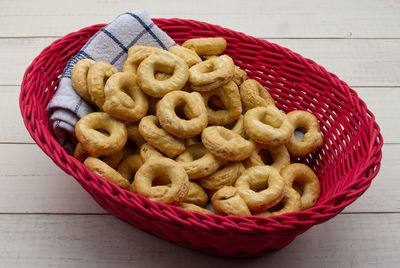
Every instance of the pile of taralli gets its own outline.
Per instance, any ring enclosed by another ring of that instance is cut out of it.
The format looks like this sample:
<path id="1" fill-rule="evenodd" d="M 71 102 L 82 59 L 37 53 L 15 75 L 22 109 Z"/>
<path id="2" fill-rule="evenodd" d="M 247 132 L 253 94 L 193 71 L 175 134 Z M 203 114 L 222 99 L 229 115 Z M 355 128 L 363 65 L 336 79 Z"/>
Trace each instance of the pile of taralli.
<path id="1" fill-rule="evenodd" d="M 168 51 L 152 47 L 134 46 L 129 49 L 127 59 L 121 72 L 107 62 L 97 62 L 87 59 L 79 61 L 72 70 L 72 84 L 77 93 L 88 102 L 98 107 L 99 111 L 87 115 L 80 119 L 75 128 L 76 137 L 79 142 L 73 155 L 93 172 L 123 188 L 142 195 L 154 201 L 177 206 L 187 211 L 225 215 L 248 216 L 252 215 L 267 216 L 303 210 L 312 207 L 320 195 L 319 179 L 307 165 L 290 162 L 290 155 L 302 158 L 323 145 L 317 118 L 308 112 L 298 110 L 285 114 L 276 107 L 273 99 L 265 88 L 256 80 L 248 79 L 245 71 L 236 66 L 230 57 L 222 54 L 227 44 L 224 38 L 201 38 L 187 40 L 182 46 L 173 46 Z M 300 128 L 305 129 L 306 133 L 302 139 L 295 138 L 294 132 Z M 210 197 L 213 210 L 205 209 Z"/>

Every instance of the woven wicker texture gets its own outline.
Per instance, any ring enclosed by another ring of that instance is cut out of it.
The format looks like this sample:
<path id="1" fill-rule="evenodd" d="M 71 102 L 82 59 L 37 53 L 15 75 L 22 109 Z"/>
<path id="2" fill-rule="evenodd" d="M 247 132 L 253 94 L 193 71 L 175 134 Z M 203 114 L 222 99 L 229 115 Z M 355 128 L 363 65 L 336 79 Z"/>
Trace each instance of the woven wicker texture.
<path id="1" fill-rule="evenodd" d="M 20 107 L 24 122 L 31 136 L 45 153 L 63 170 L 74 177 L 91 196 L 105 209 L 119 218 L 141 229 L 186 247 L 200 250 L 213 254 L 240 257 L 263 255 L 281 248 L 290 243 L 294 238 L 314 225 L 321 223 L 333 217 L 364 193 L 380 169 L 382 137 L 373 115 L 356 93 L 334 75 L 312 61 L 278 45 L 221 27 L 191 20 L 171 19 L 154 19 L 155 23 L 172 37 L 176 42 L 181 43 L 190 38 L 213 36 L 223 36 L 228 42 L 226 53 L 232 57 L 237 65 L 247 71 L 249 77 L 257 80 L 265 86 L 276 101 L 277 107 L 286 112 L 296 109 L 311 111 L 319 120 L 324 139 L 323 147 L 306 158 L 293 160 L 308 164 L 316 173 L 321 181 L 322 195 L 315 206 L 305 211 L 270 217 L 226 217 L 187 212 L 178 208 L 150 201 L 146 198 L 122 189 L 98 176 L 93 174 L 78 161 L 66 153 L 53 136 L 45 109 L 57 87 L 61 73 L 69 59 L 74 56 L 90 37 L 104 25 L 95 25 L 67 35 L 45 48 L 26 70 L 21 88 Z"/>

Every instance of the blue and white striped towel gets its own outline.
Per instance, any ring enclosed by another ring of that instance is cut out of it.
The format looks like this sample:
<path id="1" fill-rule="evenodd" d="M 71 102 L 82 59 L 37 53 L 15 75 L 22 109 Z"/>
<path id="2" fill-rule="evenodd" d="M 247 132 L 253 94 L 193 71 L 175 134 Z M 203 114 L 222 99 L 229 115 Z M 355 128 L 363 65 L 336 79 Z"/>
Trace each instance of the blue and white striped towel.
<path id="1" fill-rule="evenodd" d="M 176 44 L 168 35 L 156 26 L 148 16 L 146 10 L 139 10 L 132 12 L 128 12 L 120 15 L 112 22 L 97 32 L 71 60 L 67 64 L 62 75 L 57 91 L 48 105 L 47 109 L 55 137 L 60 144 L 65 148 L 68 153 L 72 154 L 76 141 L 74 127 L 78 120 L 89 113 L 95 111 L 95 108 L 90 105 L 77 95 L 72 87 L 71 76 L 71 71 L 74 66 L 79 60 L 87 58 L 97 61 L 106 61 L 112 64 L 120 71 L 127 57 L 127 52 L 130 47 L 134 45 L 141 45 L 152 46 L 166 49 Z"/>

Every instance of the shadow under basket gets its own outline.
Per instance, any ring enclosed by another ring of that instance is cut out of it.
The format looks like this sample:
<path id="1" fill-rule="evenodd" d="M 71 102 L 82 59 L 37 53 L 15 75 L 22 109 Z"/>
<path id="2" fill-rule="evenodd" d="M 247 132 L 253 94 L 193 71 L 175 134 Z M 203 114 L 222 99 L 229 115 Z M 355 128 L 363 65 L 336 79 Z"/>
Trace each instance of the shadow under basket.
<path id="1" fill-rule="evenodd" d="M 54 138 L 46 110 L 46 106 L 56 91 L 60 76 L 69 59 L 75 55 L 91 36 L 105 25 L 95 25 L 67 35 L 55 41 L 41 52 L 27 69 L 22 82 L 20 97 L 20 107 L 24 122 L 31 136 L 43 151 L 61 168 L 76 179 L 81 185 L 101 206 L 112 214 L 142 230 L 171 241 L 182 246 L 203 251 L 208 253 L 236 257 L 245 257 L 265 255 L 285 247 L 299 235 L 315 225 L 326 221 L 335 216 L 364 193 L 379 170 L 381 158 L 382 136 L 373 115 L 367 108 L 365 104 L 347 84 L 312 61 L 278 45 L 218 26 L 192 20 L 172 19 L 154 19 L 153 21 L 179 44 L 190 38 L 222 36 L 229 42 L 225 53 L 232 57 L 237 65 L 246 71 L 249 78 L 255 79 L 265 86 L 276 101 L 277 107 L 287 113 L 293 110 L 305 110 L 311 112 L 319 119 L 324 142 L 321 148 L 308 156 L 294 161 L 305 163 L 313 169 L 319 178 L 322 192 L 315 206 L 304 211 L 269 217 L 246 216 L 248 217 L 208 215 L 188 212 L 176 207 L 150 201 L 146 198 L 123 189 L 91 172 L 77 160 L 68 154 Z"/>

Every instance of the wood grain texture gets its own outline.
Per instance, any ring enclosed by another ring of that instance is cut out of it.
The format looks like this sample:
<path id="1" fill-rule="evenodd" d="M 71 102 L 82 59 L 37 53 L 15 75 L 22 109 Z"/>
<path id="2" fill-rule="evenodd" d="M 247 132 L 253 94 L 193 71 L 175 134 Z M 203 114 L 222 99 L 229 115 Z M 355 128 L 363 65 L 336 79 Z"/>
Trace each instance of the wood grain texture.
<path id="1" fill-rule="evenodd" d="M 161 0 L 150 1 L 144 0 L 137 0 L 133 2 L 128 0 L 120 1 L 104 0 L 100 1 L 92 0 L 87 1 L 71 0 L 66 3 L 60 0 L 52 1 L 41 0 L 37 1 L 22 0 L 24 1 L 2 1 L 2 9 L 0 13 L 0 37 L 41 36 L 59 36 L 93 24 L 107 23 L 114 19 L 118 14 L 140 8 L 145 8 L 152 18 L 166 18 L 177 17 L 204 21 L 247 33 L 256 37 L 283 38 L 400 38 L 400 27 L 392 27 L 399 24 L 400 2 L 396 0 L 355 0 L 351 1 L 345 0 L 332 1 L 328 0 L 312 0 L 302 1 L 294 0 L 264 1 L 260 0 L 254 1 L 229 0 L 216 1 L 212 0 L 194 1 L 187 1 L 183 0 L 171 1 L 166 4 Z M 20 23 L 24 21 L 30 23 Z"/>
<path id="2" fill-rule="evenodd" d="M 97 267 L 217 267 L 298 267 L 396 267 L 400 261 L 400 255 L 398 249 L 400 245 L 400 233 L 398 229 L 400 222 L 400 214 L 388 214 L 368 215 L 340 215 L 325 223 L 314 227 L 300 236 L 288 246 L 280 251 L 264 257 L 249 259 L 233 259 L 207 255 L 203 253 L 183 248 L 143 232 L 109 215 L 0 215 L 0 267 L 33 267 Z M 375 226 L 379 226 L 379 231 L 373 232 L 369 231 Z"/>
<path id="3" fill-rule="evenodd" d="M 359 39 L 355 40 L 339 39 L 275 39 L 270 41 L 280 45 L 300 54 L 305 57 L 313 60 L 338 76 L 352 87 L 371 86 L 400 86 L 400 39 L 392 40 L 373 40 Z M 9 62 L 6 69 L 5 67 L 0 74 L 0 85 L 20 85 L 25 71 L 35 57 L 47 46 L 53 42 L 55 38 L 6 38 L 0 40 L 0 56 L 4 62 Z"/>
<path id="4" fill-rule="evenodd" d="M 66 174 L 60 169 L 34 144 L 0 144 L 0 179 L 1 183 L 0 200 L 0 213 L 77 213 L 82 214 L 105 213 L 79 185 L 72 177 Z M 400 144 L 384 145 L 381 171 L 373 181 L 371 187 L 357 200 L 351 205 L 345 209 L 345 213 L 390 212 L 400 212 L 400 200 L 397 195 L 400 188 L 400 181 L 397 174 L 398 166 L 400 162 Z"/>

